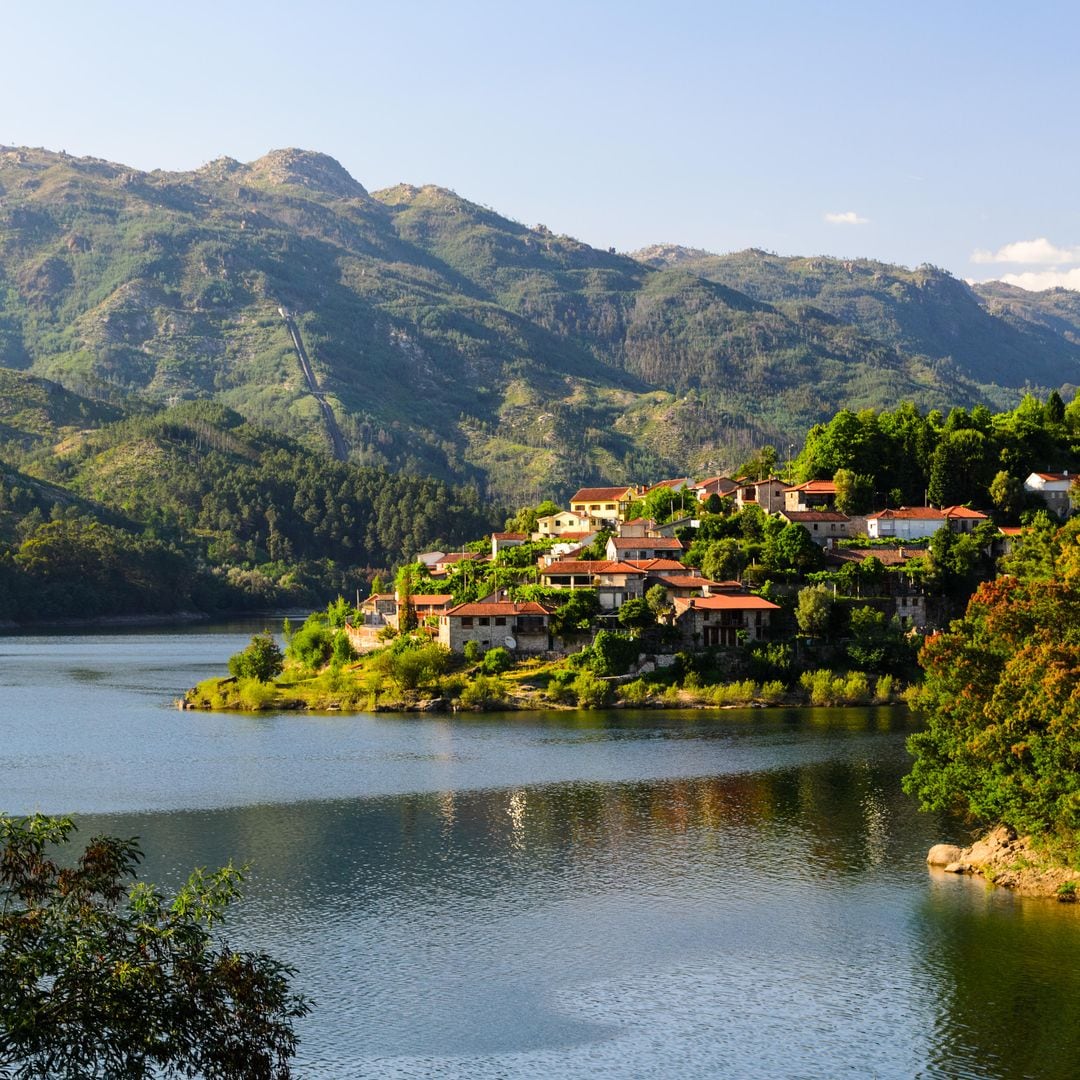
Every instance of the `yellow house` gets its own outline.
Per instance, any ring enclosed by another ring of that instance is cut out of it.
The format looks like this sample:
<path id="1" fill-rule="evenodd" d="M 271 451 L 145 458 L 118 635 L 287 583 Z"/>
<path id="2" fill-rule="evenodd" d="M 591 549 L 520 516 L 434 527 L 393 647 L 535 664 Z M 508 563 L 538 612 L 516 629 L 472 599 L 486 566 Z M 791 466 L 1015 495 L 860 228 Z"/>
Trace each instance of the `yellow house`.
<path id="1" fill-rule="evenodd" d="M 610 521 L 620 521 L 625 519 L 626 512 L 636 497 L 636 490 L 630 486 L 622 487 L 581 488 L 570 500 L 571 511 Z"/>

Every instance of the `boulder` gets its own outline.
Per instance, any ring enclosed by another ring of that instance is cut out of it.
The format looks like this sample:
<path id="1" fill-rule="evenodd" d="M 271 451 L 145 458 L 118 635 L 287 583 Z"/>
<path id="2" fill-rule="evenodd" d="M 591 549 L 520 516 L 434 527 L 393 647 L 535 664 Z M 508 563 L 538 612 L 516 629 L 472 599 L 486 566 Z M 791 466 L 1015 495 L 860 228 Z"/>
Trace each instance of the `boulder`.
<path id="1" fill-rule="evenodd" d="M 929 851 L 926 861 L 930 866 L 947 866 L 951 863 L 957 862 L 960 858 L 962 849 L 958 845 L 944 844 L 936 844 Z"/>

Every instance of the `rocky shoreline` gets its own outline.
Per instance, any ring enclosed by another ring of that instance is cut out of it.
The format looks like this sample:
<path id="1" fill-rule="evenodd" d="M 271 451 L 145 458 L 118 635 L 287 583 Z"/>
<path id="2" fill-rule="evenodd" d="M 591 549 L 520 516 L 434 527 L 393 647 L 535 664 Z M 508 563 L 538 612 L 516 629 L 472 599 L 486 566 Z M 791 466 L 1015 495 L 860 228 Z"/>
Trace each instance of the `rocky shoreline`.
<path id="1" fill-rule="evenodd" d="M 1055 862 L 1029 837 L 1020 837 L 1006 826 L 1000 826 L 967 848 L 946 844 L 938 844 L 931 848 L 927 856 L 927 864 L 946 873 L 980 875 L 993 884 L 1015 890 L 1019 895 L 1054 898 L 1062 902 L 1080 901 L 1080 871 Z"/>

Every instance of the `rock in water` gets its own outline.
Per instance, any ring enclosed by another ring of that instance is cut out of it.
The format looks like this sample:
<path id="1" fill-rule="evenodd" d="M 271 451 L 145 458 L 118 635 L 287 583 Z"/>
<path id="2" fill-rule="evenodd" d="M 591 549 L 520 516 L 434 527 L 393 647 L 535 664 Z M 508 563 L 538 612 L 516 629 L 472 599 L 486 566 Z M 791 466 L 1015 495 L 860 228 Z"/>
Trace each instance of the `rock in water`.
<path id="1" fill-rule="evenodd" d="M 932 847 L 927 856 L 927 863 L 932 866 L 947 866 L 952 863 L 959 861 L 962 850 L 958 845 L 938 844 Z"/>

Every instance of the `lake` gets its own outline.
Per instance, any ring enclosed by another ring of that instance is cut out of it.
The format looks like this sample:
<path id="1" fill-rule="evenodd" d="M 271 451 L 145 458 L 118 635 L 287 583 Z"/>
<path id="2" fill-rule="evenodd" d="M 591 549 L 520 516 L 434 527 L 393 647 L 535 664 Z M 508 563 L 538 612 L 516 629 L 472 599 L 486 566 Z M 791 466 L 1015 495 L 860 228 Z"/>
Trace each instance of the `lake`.
<path id="1" fill-rule="evenodd" d="M 1064 1077 L 1076 1075 L 1080 1044 L 1080 910 L 926 870 L 925 852 L 936 841 L 962 839 L 948 823 L 918 812 L 900 790 L 909 721 L 903 709 L 668 711 L 447 716 L 235 715 L 179 712 L 172 702 L 248 642 L 251 624 L 216 627 L 0 637 L 0 811 L 75 813 L 83 838 L 99 830 L 143 839 L 146 878 L 174 886 L 192 866 L 250 861 L 253 871 L 244 900 L 229 919 L 228 937 L 297 966 L 296 986 L 317 1004 L 300 1027 L 299 1077 Z"/>

